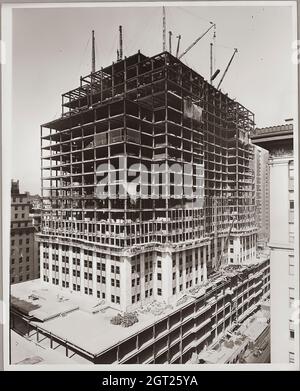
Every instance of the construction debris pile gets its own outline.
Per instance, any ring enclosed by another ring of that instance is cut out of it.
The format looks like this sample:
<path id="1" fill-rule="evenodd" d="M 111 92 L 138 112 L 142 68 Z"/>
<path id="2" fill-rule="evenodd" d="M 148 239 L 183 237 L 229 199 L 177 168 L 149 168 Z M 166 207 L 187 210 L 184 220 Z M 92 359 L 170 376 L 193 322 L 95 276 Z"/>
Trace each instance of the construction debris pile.
<path id="1" fill-rule="evenodd" d="M 155 300 L 154 301 L 139 309 L 139 312 L 143 314 L 147 313 L 151 313 L 152 315 L 157 316 L 163 314 L 166 310 L 170 309 L 174 309 L 172 305 L 168 305 L 164 302 L 159 302 Z"/>
<path id="2" fill-rule="evenodd" d="M 139 321 L 138 319 L 137 312 L 132 312 L 126 313 L 125 311 L 124 315 L 122 315 L 119 313 L 110 320 L 110 323 L 114 325 L 120 325 L 123 327 L 129 327 L 138 322 Z"/>

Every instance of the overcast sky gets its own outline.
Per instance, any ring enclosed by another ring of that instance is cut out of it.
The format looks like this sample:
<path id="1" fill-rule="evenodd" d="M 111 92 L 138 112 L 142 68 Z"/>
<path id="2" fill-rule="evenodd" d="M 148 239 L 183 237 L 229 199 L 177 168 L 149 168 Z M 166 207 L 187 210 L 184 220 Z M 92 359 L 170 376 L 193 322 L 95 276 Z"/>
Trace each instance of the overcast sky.
<path id="1" fill-rule="evenodd" d="M 95 29 L 96 43 L 96 69 L 108 65 L 115 60 L 118 41 L 118 26 L 122 24 L 124 33 L 124 55 L 128 56 L 140 49 L 143 54 L 151 56 L 162 51 L 162 7 L 139 7 L 119 8 L 96 7 L 94 8 L 71 8 L 17 9 L 13 11 L 13 127 L 12 176 L 16 179 L 20 179 L 21 190 L 40 194 L 40 125 L 60 116 L 61 112 L 61 94 L 71 89 L 78 87 L 80 76 L 88 74 L 91 68 L 91 31 Z M 167 19 L 167 31 L 173 30 L 173 48 L 176 47 L 176 35 L 182 34 L 181 51 L 187 47 L 210 26 L 209 22 L 213 21 L 217 26 L 216 51 L 216 66 L 223 72 L 235 48 L 238 52 L 222 84 L 222 90 L 255 113 L 255 120 L 258 127 L 281 124 L 292 115 L 292 95 L 297 87 L 292 77 L 292 11 L 290 7 L 271 6 L 263 7 L 251 6 L 185 7 L 166 7 Z M 212 36 L 211 31 L 183 58 L 184 62 L 208 79 L 209 75 L 209 46 Z"/>

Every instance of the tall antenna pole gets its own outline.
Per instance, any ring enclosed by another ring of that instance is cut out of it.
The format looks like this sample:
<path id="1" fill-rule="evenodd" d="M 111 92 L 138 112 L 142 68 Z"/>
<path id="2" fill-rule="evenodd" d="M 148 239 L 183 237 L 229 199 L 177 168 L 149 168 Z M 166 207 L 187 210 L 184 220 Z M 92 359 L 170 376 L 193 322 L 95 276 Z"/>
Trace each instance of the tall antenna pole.
<path id="1" fill-rule="evenodd" d="M 169 51 L 172 55 L 172 31 L 169 31 Z"/>
<path id="2" fill-rule="evenodd" d="M 95 71 L 95 37 L 94 30 L 92 30 L 92 73 L 96 72 Z"/>
<path id="3" fill-rule="evenodd" d="M 163 51 L 166 51 L 166 15 L 165 8 L 163 5 Z"/>
<path id="4" fill-rule="evenodd" d="M 213 41 L 212 39 L 213 45 L 213 51 L 212 55 L 213 65 L 213 72 L 216 68 L 216 25 L 214 26 Z"/>
<path id="5" fill-rule="evenodd" d="M 122 26 L 119 26 L 119 36 L 120 44 L 119 59 L 122 60 L 123 56 L 123 43 L 122 30 Z"/>
<path id="6" fill-rule="evenodd" d="M 212 84 L 213 67 L 213 44 L 211 41 L 210 46 L 210 83 Z"/>

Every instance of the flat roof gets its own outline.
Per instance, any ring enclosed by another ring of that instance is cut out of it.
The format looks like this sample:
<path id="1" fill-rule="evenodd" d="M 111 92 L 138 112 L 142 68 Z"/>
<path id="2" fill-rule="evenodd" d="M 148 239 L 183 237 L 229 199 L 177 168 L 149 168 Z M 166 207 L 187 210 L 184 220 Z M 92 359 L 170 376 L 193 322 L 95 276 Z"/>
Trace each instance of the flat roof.
<path id="1" fill-rule="evenodd" d="M 153 325 L 154 322 L 183 307 L 195 299 L 192 296 L 187 298 L 182 305 L 176 306 L 167 306 L 157 315 L 147 310 L 147 305 L 144 306 L 145 313 L 139 308 L 138 317 L 139 321 L 131 326 L 126 328 L 119 325 L 114 325 L 110 323 L 111 318 L 122 311 L 111 308 L 100 299 L 96 299 L 90 296 L 82 295 L 76 292 L 71 293 L 37 279 L 16 284 L 11 286 L 11 294 L 13 297 L 31 304 L 39 305 L 39 308 L 29 311 L 28 315 L 38 320 L 32 319 L 31 323 L 36 325 L 40 328 L 94 355 L 97 355 L 116 344 L 132 336 L 143 329 Z M 152 307 L 155 309 L 155 302 Z M 203 290 L 199 293 L 203 294 Z"/>
<path id="2" fill-rule="evenodd" d="M 58 337 L 95 356 L 100 354 L 109 348 L 145 329 L 154 323 L 187 306 L 197 298 L 205 294 L 208 289 L 215 286 L 219 283 L 226 282 L 226 273 L 222 275 L 217 275 L 200 286 L 184 293 L 181 299 L 177 297 L 171 305 L 166 305 L 153 302 L 137 308 L 139 321 L 128 328 L 117 325 L 110 324 L 111 318 L 121 312 L 108 306 L 104 301 L 87 295 L 83 295 L 78 292 L 72 292 L 54 285 L 50 285 L 39 279 L 11 285 L 11 295 L 15 298 L 40 307 L 29 310 L 28 315 L 32 317 L 31 323 Z M 231 272 L 231 275 L 238 274 L 239 270 Z M 242 271 L 248 267 L 242 267 Z"/>

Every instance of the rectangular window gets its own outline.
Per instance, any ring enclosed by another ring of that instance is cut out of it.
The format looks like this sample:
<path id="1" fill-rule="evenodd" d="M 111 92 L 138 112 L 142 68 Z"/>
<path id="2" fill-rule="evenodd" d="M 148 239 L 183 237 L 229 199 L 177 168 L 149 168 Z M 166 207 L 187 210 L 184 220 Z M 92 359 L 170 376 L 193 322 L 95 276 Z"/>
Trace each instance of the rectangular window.
<path id="1" fill-rule="evenodd" d="M 157 293 L 160 297 L 162 295 L 162 291 L 161 288 L 159 288 L 157 289 Z"/>
<path id="2" fill-rule="evenodd" d="M 293 288 L 289 288 L 289 303 L 290 307 L 292 307 L 294 300 L 295 296 L 294 291 L 295 293 L 295 289 Z"/>
<path id="3" fill-rule="evenodd" d="M 288 255 L 289 263 L 289 275 L 294 275 L 294 255 Z"/>
<path id="4" fill-rule="evenodd" d="M 159 259 L 157 262 L 157 267 L 160 268 L 161 268 L 161 262 Z"/>
<path id="5" fill-rule="evenodd" d="M 289 363 L 294 363 L 295 361 L 295 356 L 294 352 L 289 352 Z"/>

